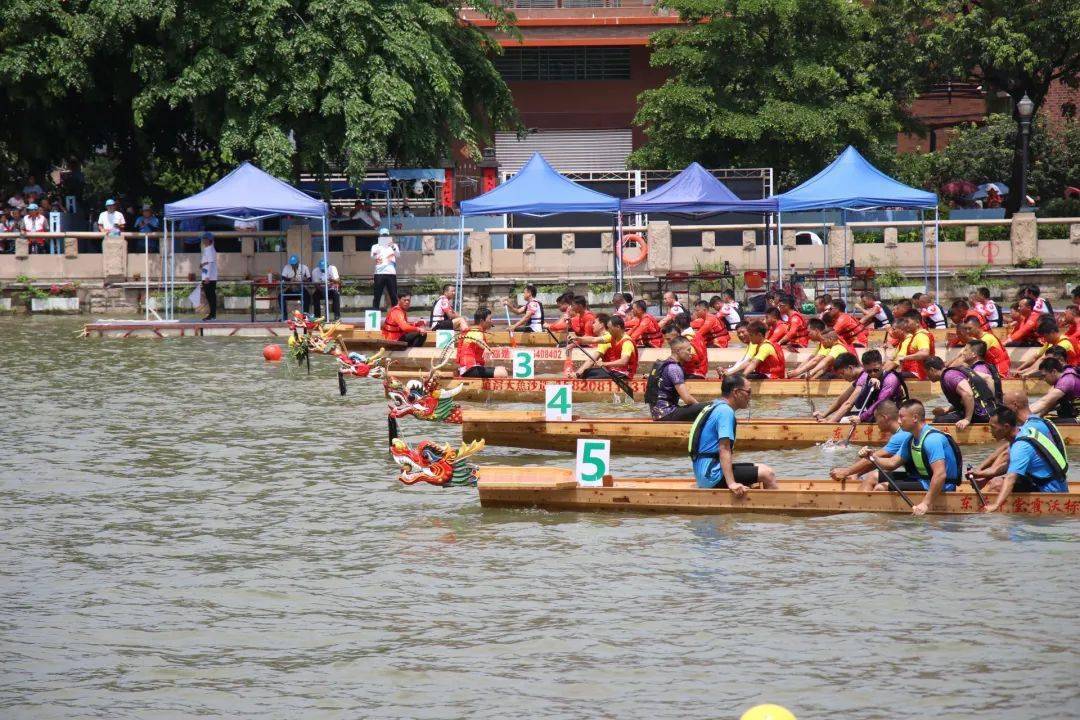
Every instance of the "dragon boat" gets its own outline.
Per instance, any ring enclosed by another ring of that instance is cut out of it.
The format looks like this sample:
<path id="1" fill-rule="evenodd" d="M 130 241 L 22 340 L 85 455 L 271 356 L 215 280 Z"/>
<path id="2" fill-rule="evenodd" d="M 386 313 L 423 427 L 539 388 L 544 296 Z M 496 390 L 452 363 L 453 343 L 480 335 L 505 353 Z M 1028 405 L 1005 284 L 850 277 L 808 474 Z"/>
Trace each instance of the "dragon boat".
<path id="1" fill-rule="evenodd" d="M 570 421 L 546 422 L 543 412 L 468 410 L 461 412 L 462 436 L 465 441 L 484 439 L 487 445 L 575 452 L 577 438 L 610 439 L 612 453 L 640 455 L 686 454 L 691 423 L 655 421 L 645 417 L 576 417 Z M 750 420 L 740 419 L 738 429 L 738 450 L 768 450 L 810 447 L 827 443 L 851 443 L 883 445 L 890 439 L 873 424 L 820 423 L 804 419 L 764 418 Z M 988 424 L 972 425 L 962 432 L 950 425 L 934 426 L 950 434 L 962 445 L 994 444 Z M 1080 445 L 1080 425 L 1059 424 L 1058 428 L 1066 445 Z"/>
<path id="2" fill-rule="evenodd" d="M 571 469 L 535 467 L 480 466 L 477 486 L 482 507 L 541 508 L 551 510 L 626 511 L 680 514 L 765 513 L 804 516 L 867 512 L 911 515 L 911 508 L 897 493 L 882 491 L 861 491 L 856 484 L 826 480 L 782 480 L 777 490 L 754 489 L 739 499 L 726 489 L 699 489 L 692 478 L 604 478 L 603 486 L 581 486 L 575 481 Z M 1014 493 L 1000 512 L 1019 515 L 1075 517 L 1080 514 L 1080 484 L 1070 482 L 1069 493 Z M 931 506 L 930 513 L 946 515 L 982 513 L 982 507 L 974 491 L 967 487 L 945 494 Z M 922 500 L 924 492 L 907 492 L 908 496 L 915 504 Z"/>
<path id="3" fill-rule="evenodd" d="M 560 375 L 537 376 L 531 379 L 496 378 L 492 379 L 470 378 L 444 373 L 437 376 L 444 386 L 458 385 L 462 387 L 457 399 L 464 401 L 542 402 L 545 398 L 546 388 L 551 385 L 568 385 L 572 387 L 574 400 L 580 402 L 596 402 L 610 400 L 614 397 L 624 398 L 625 394 L 611 380 L 596 380 L 568 379 Z M 750 385 L 755 397 L 837 397 L 847 389 L 849 382 L 841 380 L 811 380 L 783 379 L 779 380 L 751 380 Z M 686 388 L 698 400 L 712 400 L 720 396 L 720 378 L 687 381 Z M 1048 389 L 1041 380 L 1007 379 L 1002 381 L 1002 391 L 1022 390 L 1030 394 L 1044 394 Z M 924 398 L 935 397 L 941 394 L 940 385 L 927 381 L 906 380 L 906 386 L 913 397 Z M 635 400 L 642 402 L 646 385 L 646 377 L 640 375 L 628 381 L 634 392 Z M 394 372 L 402 380 L 423 378 L 428 374 L 414 369 Z"/>
<path id="4" fill-rule="evenodd" d="M 554 374 L 562 372 L 567 356 L 568 349 L 555 347 L 515 348 L 504 346 L 490 346 L 491 358 L 495 364 L 509 366 L 516 350 L 525 349 L 533 352 L 533 365 L 537 374 Z M 416 347 L 400 350 L 391 350 L 391 357 L 399 369 L 426 370 L 445 356 L 447 348 L 439 349 L 432 347 Z M 735 363 L 743 357 L 745 350 L 743 347 L 709 348 L 709 365 Z M 640 348 L 638 352 L 640 373 L 646 374 L 654 363 L 669 357 L 670 353 L 668 347 L 658 348 Z M 786 353 L 787 367 L 792 369 L 809 358 L 813 351 L 805 349 Z M 944 359 L 952 359 L 958 349 L 937 346 L 937 354 Z M 1030 348 L 1008 348 L 1012 361 L 1017 363 Z M 570 348 L 570 360 L 576 363 L 586 360 L 586 355 L 578 348 Z M 351 349 L 354 343 L 346 341 Z M 858 348 L 859 352 L 869 348 Z"/>

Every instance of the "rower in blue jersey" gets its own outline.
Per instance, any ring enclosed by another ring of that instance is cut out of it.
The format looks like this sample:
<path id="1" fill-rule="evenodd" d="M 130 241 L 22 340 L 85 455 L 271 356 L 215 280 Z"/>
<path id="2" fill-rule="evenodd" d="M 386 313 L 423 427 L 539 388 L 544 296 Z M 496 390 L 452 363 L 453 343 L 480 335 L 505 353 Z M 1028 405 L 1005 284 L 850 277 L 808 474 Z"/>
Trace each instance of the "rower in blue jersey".
<path id="1" fill-rule="evenodd" d="M 698 487 L 705 488 L 728 487 L 737 498 L 745 495 L 753 484 L 760 483 L 763 488 L 774 489 L 778 488 L 774 472 L 768 465 L 733 462 L 733 453 L 736 440 L 737 421 L 734 412 L 748 407 L 751 396 L 749 382 L 740 372 L 724 376 L 721 387 L 721 396 L 698 415 L 691 427 L 688 447 Z"/>
<path id="2" fill-rule="evenodd" d="M 1000 407 L 990 417 L 990 430 L 996 439 L 1009 442 L 1009 461 L 1005 475 L 990 482 L 998 489 L 998 497 L 983 509 L 987 512 L 997 511 L 1004 505 L 1012 492 L 1068 493 L 1068 461 L 1065 447 L 1053 424 L 1032 414 L 1026 422 L 1021 422 L 1016 412 L 1007 407 Z"/>
<path id="3" fill-rule="evenodd" d="M 900 405 L 899 420 L 901 430 L 910 433 L 897 455 L 879 461 L 880 466 L 889 472 L 904 467 L 907 479 L 897 482 L 901 489 L 907 491 L 925 490 L 923 500 L 912 507 L 914 515 L 924 515 L 942 492 L 954 491 L 961 481 L 962 455 L 958 446 L 951 436 L 929 425 L 926 421 L 925 407 L 920 400 L 911 399 Z M 878 489 L 889 489 L 889 486 L 878 485 Z"/>

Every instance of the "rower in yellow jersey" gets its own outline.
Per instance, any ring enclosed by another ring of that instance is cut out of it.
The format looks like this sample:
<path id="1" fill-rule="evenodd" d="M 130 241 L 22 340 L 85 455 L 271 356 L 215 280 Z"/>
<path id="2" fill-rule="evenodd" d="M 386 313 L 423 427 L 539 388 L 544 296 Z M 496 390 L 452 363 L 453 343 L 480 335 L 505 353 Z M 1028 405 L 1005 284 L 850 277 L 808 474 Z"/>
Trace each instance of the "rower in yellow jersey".
<path id="1" fill-rule="evenodd" d="M 1080 354 L 1067 336 L 1061 333 L 1057 322 L 1052 316 L 1048 315 L 1039 320 L 1036 327 L 1036 336 L 1043 343 L 1041 347 L 1029 352 L 1016 370 L 1016 374 L 1022 377 L 1031 377 L 1039 374 L 1038 364 L 1044 359 L 1047 349 L 1053 346 L 1062 347 L 1066 352 L 1067 364 L 1076 365 L 1080 360 Z"/>
<path id="2" fill-rule="evenodd" d="M 815 318 L 810 320 L 808 324 L 809 337 L 819 343 L 814 355 L 794 369 L 790 376 L 795 378 L 804 377 L 811 379 L 836 379 L 833 371 L 835 361 L 842 355 L 851 351 L 840 341 L 836 332 L 831 329 L 827 329 L 823 321 Z"/>

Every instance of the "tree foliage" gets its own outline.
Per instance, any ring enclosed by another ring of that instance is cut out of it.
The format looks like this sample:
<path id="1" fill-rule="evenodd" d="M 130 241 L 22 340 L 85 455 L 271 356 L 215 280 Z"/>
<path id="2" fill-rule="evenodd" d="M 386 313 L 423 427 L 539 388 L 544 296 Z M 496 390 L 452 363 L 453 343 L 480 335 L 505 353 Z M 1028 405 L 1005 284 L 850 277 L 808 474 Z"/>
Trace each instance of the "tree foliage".
<path id="1" fill-rule="evenodd" d="M 276 175 L 291 176 L 300 168 L 318 171 L 332 163 L 344 166 L 353 177 L 388 159 L 410 164 L 436 164 L 459 142 L 470 150 L 493 129 L 511 124 L 516 116 L 508 90 L 489 59 L 497 49 L 478 29 L 458 21 L 459 5 L 431 0 L 225 0 L 8 0 L 0 6 L 0 144 L 30 167 L 41 168 L 63 156 L 85 157 L 101 147 L 119 160 L 118 181 L 138 192 L 160 180 L 177 189 L 203 172 L 250 158 Z M 492 5 L 480 3 L 488 14 L 504 22 L 508 17 Z"/>
<path id="2" fill-rule="evenodd" d="M 670 69 L 671 77 L 662 87 L 642 93 L 636 122 L 648 131 L 648 143 L 631 157 L 638 166 L 681 168 L 694 159 L 714 166 L 773 167 L 779 171 L 782 185 L 790 185 L 817 171 L 849 143 L 874 156 L 889 153 L 902 119 L 901 100 L 910 84 L 890 78 L 888 69 L 875 63 L 874 17 L 863 4 L 844 0 L 662 0 L 661 6 L 675 10 L 690 27 L 661 31 L 653 36 L 653 64 Z"/>

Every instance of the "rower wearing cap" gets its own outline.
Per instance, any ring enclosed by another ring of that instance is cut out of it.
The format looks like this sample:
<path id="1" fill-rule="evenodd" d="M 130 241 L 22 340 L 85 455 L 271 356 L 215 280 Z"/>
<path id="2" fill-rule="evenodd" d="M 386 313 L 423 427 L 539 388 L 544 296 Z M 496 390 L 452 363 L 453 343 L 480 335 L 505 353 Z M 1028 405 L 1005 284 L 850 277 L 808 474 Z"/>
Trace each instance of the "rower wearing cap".
<path id="1" fill-rule="evenodd" d="M 1061 333 L 1057 321 L 1051 316 L 1042 316 L 1036 326 L 1036 336 L 1043 345 L 1039 348 L 1029 352 L 1016 370 L 1016 374 L 1021 377 L 1032 377 L 1039 373 L 1038 364 L 1044 357 L 1049 347 L 1056 346 L 1064 348 L 1066 352 L 1066 357 L 1068 365 L 1075 365 L 1080 362 L 1080 354 L 1069 339 Z"/>
<path id="2" fill-rule="evenodd" d="M 655 317 L 647 312 L 647 303 L 643 300 L 635 300 L 631 307 L 631 319 L 626 324 L 631 338 L 638 347 L 651 347 L 658 348 L 663 346 L 663 334 Z"/>
<path id="3" fill-rule="evenodd" d="M 908 479 L 900 480 L 894 476 L 901 490 L 925 490 L 926 494 L 921 502 L 913 506 L 912 510 L 915 515 L 924 515 L 941 492 L 954 491 L 961 480 L 962 454 L 954 439 L 949 435 L 934 428 L 926 422 L 925 406 L 919 400 L 910 399 L 901 405 L 899 415 L 900 429 L 910 434 L 897 455 L 878 461 L 882 469 L 892 471 L 904 466 Z M 875 489 L 882 490 L 889 489 L 888 485 L 879 483 Z"/>
<path id="4" fill-rule="evenodd" d="M 1013 492 L 1067 493 L 1069 489 L 1067 480 L 1068 462 L 1064 444 L 1052 425 L 1047 425 L 1048 433 L 1042 431 L 1032 424 L 1021 430 L 1021 424 L 1015 412 L 1007 407 L 999 407 L 990 417 L 990 429 L 996 439 L 1009 442 L 1009 463 L 1005 475 L 996 480 L 1000 482 L 1000 489 L 995 500 L 984 508 L 987 513 L 1000 510 Z"/>
<path id="5" fill-rule="evenodd" d="M 989 414 L 997 403 L 993 391 L 984 378 L 965 365 L 946 368 L 943 360 L 935 355 L 924 362 L 929 380 L 940 383 L 942 392 L 949 403 L 949 407 L 934 407 L 933 412 L 935 423 L 955 423 L 957 430 L 965 430 L 971 423 L 984 424 L 989 421 Z"/>
<path id="6" fill-rule="evenodd" d="M 890 437 L 886 445 L 877 450 L 867 447 L 861 448 L 858 454 L 859 459 L 848 466 L 833 468 L 829 475 L 836 481 L 848 480 L 859 481 L 861 491 L 872 491 L 881 484 L 887 485 L 887 481 L 870 460 L 871 455 L 879 461 L 897 457 L 912 435 L 900 427 L 898 405 L 891 401 L 885 401 L 875 407 L 872 419 L 881 433 Z M 891 474 L 898 483 L 908 480 L 901 470 Z"/>
<path id="7" fill-rule="evenodd" d="M 737 427 L 735 411 L 748 407 L 752 392 L 748 380 L 742 375 L 738 373 L 724 377 L 721 387 L 721 397 L 698 415 L 690 429 L 688 448 L 698 488 L 726 487 L 737 497 L 743 497 L 755 483 L 760 483 L 764 488 L 774 489 L 778 487 L 775 474 L 769 465 L 733 462 L 733 453 L 736 441 Z"/>
<path id="8" fill-rule="evenodd" d="M 1044 382 L 1050 386 L 1050 390 L 1032 406 L 1032 413 L 1045 417 L 1052 410 L 1056 411 L 1055 420 L 1060 424 L 1075 424 L 1080 413 L 1080 374 L 1076 367 L 1064 365 L 1061 361 L 1055 358 L 1046 358 L 1039 364 L 1039 371 Z"/>
<path id="9" fill-rule="evenodd" d="M 487 333 L 492 325 L 490 308 L 479 308 L 474 314 L 474 323 L 463 335 L 458 341 L 456 359 L 459 369 L 459 375 L 463 377 L 490 378 L 502 378 L 509 377 L 506 368 L 501 366 L 496 367 L 485 364 L 490 355 L 489 346 L 487 342 Z"/>
<path id="10" fill-rule="evenodd" d="M 543 306 L 537 298 L 538 292 L 535 284 L 527 284 L 524 289 L 524 302 L 523 306 L 511 305 L 508 298 L 503 300 L 503 305 L 522 317 L 509 326 L 509 332 L 538 333 L 543 332 L 544 318 Z"/>
<path id="11" fill-rule="evenodd" d="M 596 341 L 596 359 L 589 358 L 585 360 L 576 374 L 580 379 L 608 379 L 609 373 L 618 374 L 625 378 L 632 378 L 637 373 L 638 363 L 638 355 L 636 346 L 626 333 L 623 319 L 617 316 L 605 317 L 606 332 L 598 337 L 584 337 L 579 339 L 586 341 Z"/>

